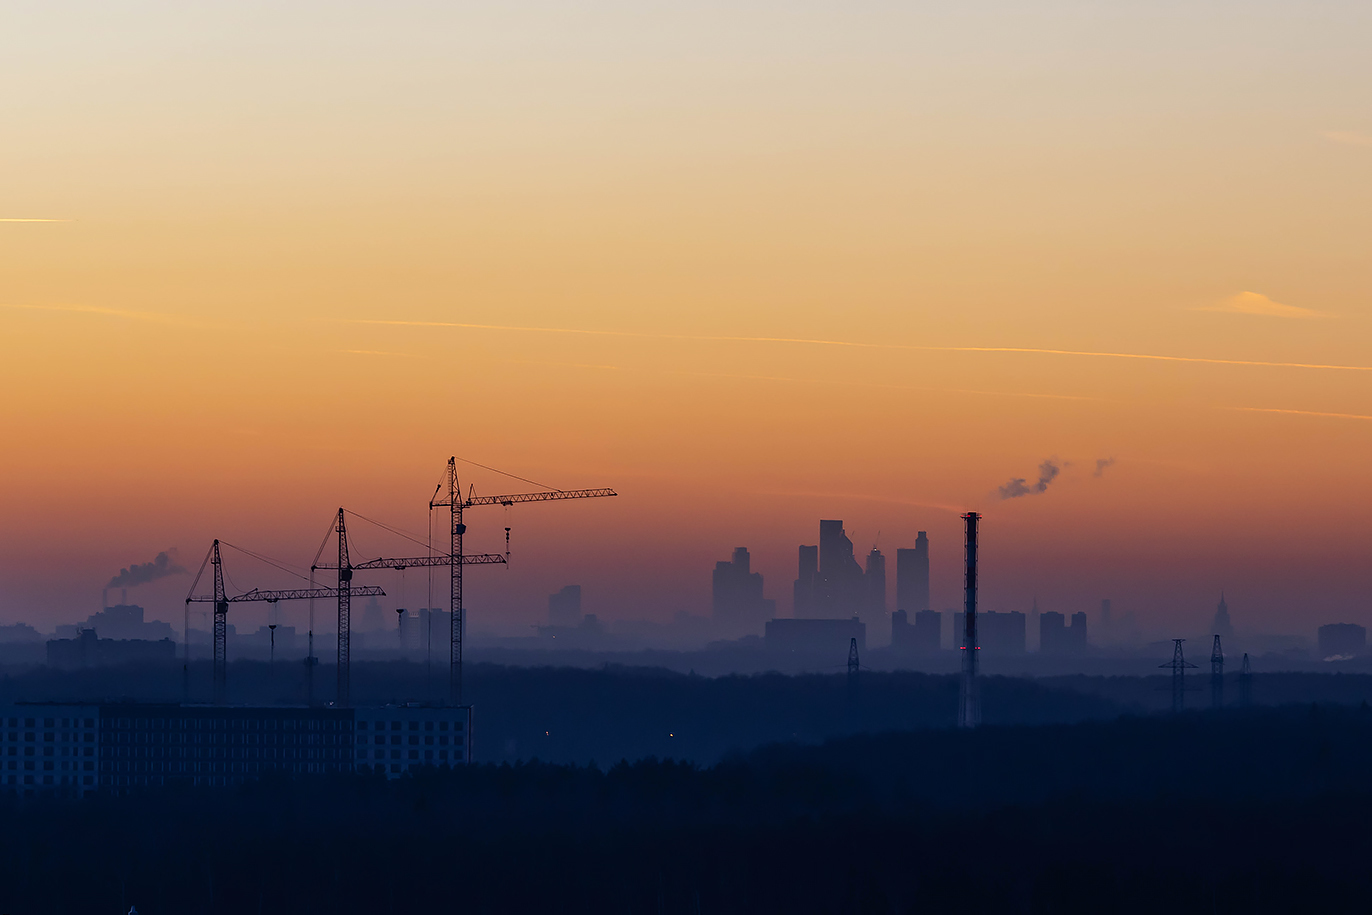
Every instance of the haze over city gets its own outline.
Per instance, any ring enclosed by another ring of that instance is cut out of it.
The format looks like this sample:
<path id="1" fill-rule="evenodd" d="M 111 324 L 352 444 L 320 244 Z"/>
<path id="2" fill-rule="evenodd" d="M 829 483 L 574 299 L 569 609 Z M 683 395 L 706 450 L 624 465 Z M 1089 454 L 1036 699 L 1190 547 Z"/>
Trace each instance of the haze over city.
<path id="1" fill-rule="evenodd" d="M 0 9 L 0 876 L 0 911 L 429 911 L 452 900 L 436 879 L 393 889 L 394 868 L 446 854 L 474 908 L 493 911 L 1099 911 L 1171 905 L 1174 891 L 1207 913 L 1315 905 L 1305 866 L 1335 900 L 1366 897 L 1365 842 L 1340 840 L 1367 797 L 1372 607 L 1372 272 L 1372 5 L 1348 2 L 819 2 L 207 3 L 69 1 Z M 303 821 L 325 831 L 319 860 L 261 878 Z M 1193 822 L 1207 803 L 1195 854 L 1164 855 L 1160 823 Z M 983 826 L 1008 804 L 1028 812 L 995 841 Z M 562 831 L 586 838 L 576 850 L 537 844 Z M 1003 866 L 944 859 L 969 846 Z M 90 880 L 66 881 L 73 855 L 91 863 Z M 534 880 L 519 862 L 558 859 Z"/>

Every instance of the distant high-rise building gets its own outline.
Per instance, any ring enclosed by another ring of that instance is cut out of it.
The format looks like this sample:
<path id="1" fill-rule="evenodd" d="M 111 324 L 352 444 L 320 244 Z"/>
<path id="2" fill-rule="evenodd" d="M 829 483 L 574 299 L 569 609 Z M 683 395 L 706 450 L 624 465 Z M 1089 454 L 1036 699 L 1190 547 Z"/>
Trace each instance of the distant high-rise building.
<path id="1" fill-rule="evenodd" d="M 1324 659 L 1345 658 L 1363 654 L 1366 649 L 1366 629 L 1361 625 L 1346 623 L 1321 625 L 1318 630 L 1318 644 L 1320 657 Z"/>
<path id="2" fill-rule="evenodd" d="M 914 644 L 915 649 L 921 653 L 934 654 L 941 650 L 942 614 L 932 610 L 920 610 L 915 613 L 913 628 Z"/>
<path id="3" fill-rule="evenodd" d="M 892 646 L 896 651 L 926 655 L 937 654 L 941 648 L 942 615 L 937 612 L 928 610 L 915 612 L 912 624 L 906 611 L 898 609 L 892 613 Z"/>
<path id="4" fill-rule="evenodd" d="M 373 595 L 363 607 L 361 630 L 371 632 L 382 631 L 387 628 L 384 611 L 378 600 Z"/>
<path id="5" fill-rule="evenodd" d="M 977 615 L 977 624 L 979 648 L 986 654 L 1005 655 L 1016 655 L 1025 653 L 1026 643 L 1026 619 L 1024 613 L 1015 611 L 1009 612 L 988 611 Z"/>
<path id="6" fill-rule="evenodd" d="M 1213 619 L 1211 634 L 1218 634 L 1224 642 L 1230 640 L 1233 635 L 1233 628 L 1223 591 Z"/>
<path id="7" fill-rule="evenodd" d="M 731 560 L 717 562 L 712 578 L 712 606 L 715 625 L 723 634 L 734 636 L 759 633 L 767 620 L 775 617 L 775 601 L 763 597 L 763 576 L 750 570 L 750 553 L 743 547 L 736 547 Z"/>
<path id="8" fill-rule="evenodd" d="M 930 570 L 927 533 L 919 531 L 914 549 L 897 548 L 896 565 L 896 602 L 897 608 L 912 613 L 930 609 Z"/>
<path id="9" fill-rule="evenodd" d="M 1067 652 L 1066 641 L 1066 619 L 1063 614 L 1052 611 L 1039 613 L 1040 652 L 1047 654 L 1062 654 Z"/>
<path id="10" fill-rule="evenodd" d="M 820 520 L 818 601 L 817 611 L 822 618 L 843 618 L 862 615 L 865 610 L 863 570 L 855 558 L 852 542 L 846 534 L 841 520 Z"/>
<path id="11" fill-rule="evenodd" d="M 820 542 L 818 546 L 801 546 L 799 552 L 799 574 L 794 586 L 794 615 L 798 618 L 844 618 L 859 616 L 875 622 L 884 618 L 884 610 L 874 615 L 868 587 L 868 578 L 854 556 L 853 544 L 846 534 L 841 520 L 820 520 Z M 884 556 L 880 564 L 884 608 Z"/>
<path id="12" fill-rule="evenodd" d="M 582 621 L 582 590 L 580 585 L 569 585 L 563 587 L 560 591 L 548 597 L 548 617 L 550 626 L 576 626 Z"/>
<path id="13" fill-rule="evenodd" d="M 1068 634 L 1068 643 L 1071 651 L 1078 654 L 1085 653 L 1088 647 L 1087 630 L 1087 615 L 1084 611 L 1072 614 Z"/>
<path id="14" fill-rule="evenodd" d="M 867 616 L 872 619 L 883 618 L 886 612 L 886 568 L 884 555 L 874 547 L 867 557 L 864 578 L 864 588 L 866 595 Z"/>
<path id="15" fill-rule="evenodd" d="M 794 584 L 793 599 L 793 617 L 798 618 L 812 618 L 817 616 L 817 601 L 819 568 L 819 548 L 815 545 L 800 545 L 798 553 L 798 576 Z"/>

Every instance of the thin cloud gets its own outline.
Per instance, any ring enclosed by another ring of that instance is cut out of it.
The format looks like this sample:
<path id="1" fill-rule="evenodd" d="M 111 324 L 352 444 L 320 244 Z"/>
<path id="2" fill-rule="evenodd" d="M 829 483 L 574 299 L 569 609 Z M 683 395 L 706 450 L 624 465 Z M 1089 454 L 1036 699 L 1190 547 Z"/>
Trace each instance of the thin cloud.
<path id="1" fill-rule="evenodd" d="M 1345 145 L 1372 147 L 1372 135 L 1365 134 L 1349 131 L 1324 131 L 1321 135 L 1329 141 Z"/>
<path id="2" fill-rule="evenodd" d="M 1112 457 L 1103 459 L 1096 459 L 1095 466 L 1095 470 L 1092 476 L 1099 477 L 1103 476 L 1104 471 L 1116 463 L 1116 459 Z"/>
<path id="3" fill-rule="evenodd" d="M 619 371 L 622 367 L 608 364 L 592 364 L 552 361 L 518 360 L 501 360 L 509 364 L 524 365 L 532 365 L 588 369 L 609 370 Z"/>
<path id="4" fill-rule="evenodd" d="M 1316 318 L 1325 316 L 1322 312 L 1303 307 L 1289 305 L 1277 302 L 1265 295 L 1249 291 L 1245 291 L 1213 305 L 1202 307 L 1196 310 L 1239 314 L 1291 318 Z"/>
<path id="5" fill-rule="evenodd" d="M 1221 365 L 1368 372 L 1372 372 L 1372 366 L 1229 359 L 1099 351 L 1087 351 L 1026 347 L 947 346 L 872 343 L 804 338 L 674 334 L 529 326 L 515 326 L 452 322 L 365 319 L 350 319 L 346 323 L 371 325 L 468 329 L 499 331 L 706 342 L 746 342 L 925 352 L 1038 354 L 1090 358 L 1100 358 Z"/>
<path id="6" fill-rule="evenodd" d="M 675 371 L 665 373 L 682 376 L 767 381 L 804 384 L 832 385 L 939 393 L 966 394 L 984 396 L 1016 397 L 1080 401 L 1101 401 L 1105 399 L 1091 396 L 967 389 L 958 389 L 846 380 L 809 379 L 764 375 L 732 373 L 716 373 Z"/>
<path id="7" fill-rule="evenodd" d="M 75 221 L 70 219 L 48 218 L 8 218 L 0 217 L 0 222 L 7 223 L 63 223 Z"/>
<path id="8" fill-rule="evenodd" d="M 160 313 L 115 309 L 98 306 L 74 305 L 41 305 L 0 303 L 0 307 L 12 309 L 56 313 L 84 314 L 134 320 L 171 323 L 179 322 L 184 320 L 178 316 Z"/>
<path id="9" fill-rule="evenodd" d="M 1350 419 L 1372 421 L 1372 415 L 1357 414 L 1337 412 L 1314 411 L 1291 409 L 1244 407 L 1234 407 L 1230 409 L 1242 412 L 1281 414 Z"/>
<path id="10" fill-rule="evenodd" d="M 413 357 L 414 354 L 400 352 L 354 349 L 344 349 L 339 351 L 340 353 L 349 354 L 401 357 Z"/>

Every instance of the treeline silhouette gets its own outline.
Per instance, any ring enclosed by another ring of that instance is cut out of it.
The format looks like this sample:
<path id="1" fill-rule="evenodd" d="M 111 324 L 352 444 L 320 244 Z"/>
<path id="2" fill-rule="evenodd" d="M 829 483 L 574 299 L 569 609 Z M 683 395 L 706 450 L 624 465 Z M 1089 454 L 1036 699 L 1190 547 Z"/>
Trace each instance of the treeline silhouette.
<path id="1" fill-rule="evenodd" d="M 345 912 L 906 913 L 1284 912 L 1363 909 L 1372 884 L 1365 865 L 1369 844 L 1364 824 L 1372 813 L 1372 709 L 1307 706 L 1039 726 L 989 726 L 970 733 L 943 729 L 842 738 L 815 746 L 773 745 L 705 767 L 654 758 L 600 768 L 547 764 L 485 765 L 388 781 L 369 776 L 266 782 L 221 790 L 170 789 L 80 801 L 6 801 L 0 808 L 0 912 L 126 912 L 131 904 L 141 913 Z"/>

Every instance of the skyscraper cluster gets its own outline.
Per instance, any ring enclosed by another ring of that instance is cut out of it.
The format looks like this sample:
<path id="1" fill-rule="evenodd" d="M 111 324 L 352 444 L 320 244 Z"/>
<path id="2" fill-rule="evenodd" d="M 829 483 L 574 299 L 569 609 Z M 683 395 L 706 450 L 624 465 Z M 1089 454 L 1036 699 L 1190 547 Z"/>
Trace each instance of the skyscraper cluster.
<path id="1" fill-rule="evenodd" d="M 874 547 L 866 558 L 865 570 L 855 559 L 853 543 L 846 534 L 841 520 L 821 520 L 819 546 L 803 545 L 799 547 L 798 577 L 794 584 L 794 615 L 798 618 L 821 618 L 832 619 L 858 617 L 870 625 L 883 621 L 886 611 L 886 571 L 884 555 Z"/>

